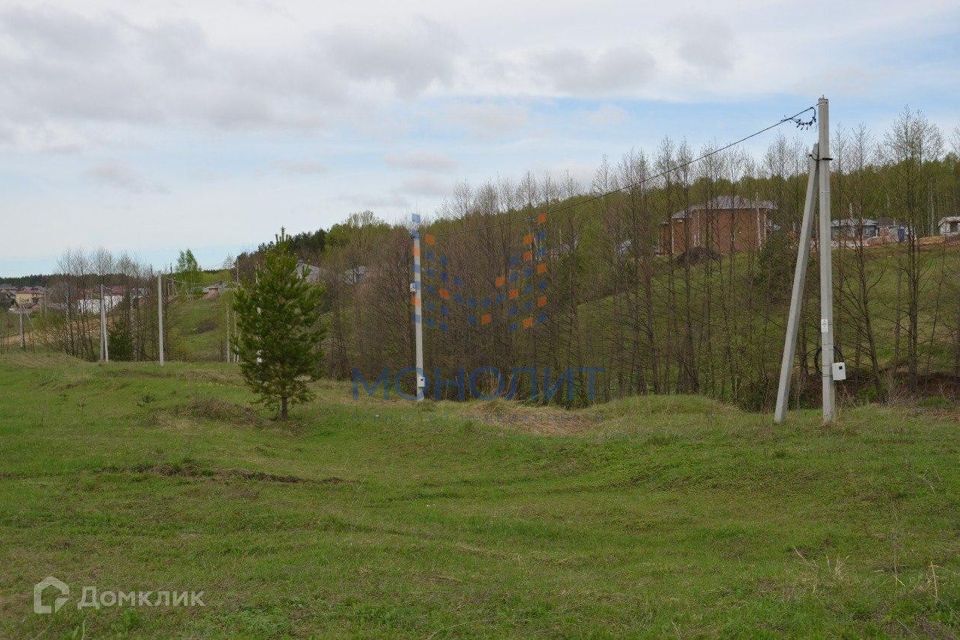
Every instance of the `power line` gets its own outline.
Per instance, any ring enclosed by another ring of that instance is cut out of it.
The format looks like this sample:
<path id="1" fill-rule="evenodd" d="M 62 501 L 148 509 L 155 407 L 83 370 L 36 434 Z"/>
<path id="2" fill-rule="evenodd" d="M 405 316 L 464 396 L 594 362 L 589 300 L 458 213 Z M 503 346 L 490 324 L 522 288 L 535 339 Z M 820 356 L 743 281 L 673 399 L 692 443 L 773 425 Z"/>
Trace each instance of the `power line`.
<path id="1" fill-rule="evenodd" d="M 576 201 L 557 208 L 545 207 L 554 214 L 591 203 L 621 192 L 641 186 L 646 183 L 669 175 L 679 170 L 702 161 L 767 132 L 788 122 L 792 122 L 799 128 L 808 130 L 816 121 L 816 106 L 810 106 L 790 116 L 786 116 L 774 123 L 722 146 L 711 150 L 697 157 L 667 169 L 659 173 L 642 178 L 602 193 L 585 196 L 572 196 Z M 479 229 L 493 228 L 493 225 L 480 225 L 471 229 L 453 230 L 445 231 L 438 235 L 448 237 L 465 233 L 472 233 Z M 806 120 L 801 117 L 812 111 L 812 117 Z"/>

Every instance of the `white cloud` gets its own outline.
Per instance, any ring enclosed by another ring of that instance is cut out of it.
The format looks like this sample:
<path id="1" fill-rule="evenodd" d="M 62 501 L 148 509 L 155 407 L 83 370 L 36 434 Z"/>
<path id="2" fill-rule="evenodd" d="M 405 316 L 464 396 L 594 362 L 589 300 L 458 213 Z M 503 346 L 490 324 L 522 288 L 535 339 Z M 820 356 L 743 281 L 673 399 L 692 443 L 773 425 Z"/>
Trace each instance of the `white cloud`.
<path id="1" fill-rule="evenodd" d="M 275 165 L 276 169 L 285 174 L 292 175 L 317 175 L 326 173 L 330 170 L 327 165 L 315 161 L 304 160 L 300 161 L 296 161 L 280 162 Z"/>
<path id="2" fill-rule="evenodd" d="M 87 171 L 86 175 L 98 184 L 136 194 L 155 193 L 168 193 L 169 189 L 162 185 L 146 178 L 128 166 L 113 162 L 106 162 L 92 167 Z"/>
<path id="3" fill-rule="evenodd" d="M 637 46 L 620 46 L 593 53 L 580 49 L 559 48 L 537 53 L 531 56 L 534 70 L 545 78 L 549 86 L 562 94 L 575 95 L 587 95 L 629 93 L 642 88 L 653 78 L 656 67 L 655 58 L 646 50 Z"/>
<path id="4" fill-rule="evenodd" d="M 343 71 L 353 80 L 378 82 L 388 84 L 401 97 L 415 96 L 435 84 L 448 85 L 453 79 L 453 59 L 459 47 L 458 39 L 450 30 L 436 23 L 425 20 L 417 20 L 410 28 L 378 34 L 371 33 L 369 27 L 341 29 L 319 36 L 321 46 L 329 55 L 335 66 Z"/>
<path id="5" fill-rule="evenodd" d="M 457 166 L 457 161 L 445 153 L 426 151 L 412 151 L 405 153 L 395 153 L 386 155 L 384 159 L 386 164 L 391 168 L 433 171 L 451 170 Z"/>
<path id="6" fill-rule="evenodd" d="M 484 101 L 472 103 L 462 103 L 448 107 L 446 116 L 448 121 L 468 131 L 475 136 L 482 138 L 497 138 L 516 133 L 527 125 L 529 120 L 529 109 L 523 105 Z"/>
<path id="7" fill-rule="evenodd" d="M 676 23 L 674 30 L 679 58 L 686 65 L 703 74 L 723 74 L 733 69 L 736 62 L 736 52 L 741 48 L 738 37 L 722 18 L 716 17 L 710 19 L 700 16 L 686 16 Z"/>
<path id="8" fill-rule="evenodd" d="M 263 51 L 212 43 L 201 24 L 187 20 L 141 25 L 110 12 L 91 17 L 47 6 L 33 9 L 19 8 L 0 10 L 0 98 L 0 117 L 19 124 L 62 120 L 79 124 L 95 121 L 134 123 L 153 126 L 195 124 L 225 129 L 326 128 L 359 100 L 382 99 L 384 87 L 402 98 L 412 98 L 434 85 L 451 82 L 457 41 L 450 31 L 423 19 L 382 31 L 356 28 L 303 33 L 298 40 Z"/>
<path id="9" fill-rule="evenodd" d="M 401 184 L 395 191 L 395 193 L 416 196 L 422 196 L 441 197 L 449 195 L 452 191 L 453 187 L 452 183 L 447 180 L 428 174 L 423 174 L 404 180 Z"/>

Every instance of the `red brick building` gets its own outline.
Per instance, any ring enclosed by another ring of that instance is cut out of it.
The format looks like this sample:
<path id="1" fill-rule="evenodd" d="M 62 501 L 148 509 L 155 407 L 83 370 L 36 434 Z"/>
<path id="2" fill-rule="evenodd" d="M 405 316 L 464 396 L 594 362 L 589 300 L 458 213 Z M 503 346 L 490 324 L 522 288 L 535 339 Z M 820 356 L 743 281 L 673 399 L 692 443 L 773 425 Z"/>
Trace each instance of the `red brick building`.
<path id="1" fill-rule="evenodd" d="M 754 201 L 738 196 L 720 196 L 705 203 L 698 204 L 677 212 L 660 225 L 659 252 L 666 255 L 681 255 L 691 248 L 704 248 L 720 255 L 759 249 L 764 245 L 773 229 L 771 214 L 777 207 L 770 201 Z"/>

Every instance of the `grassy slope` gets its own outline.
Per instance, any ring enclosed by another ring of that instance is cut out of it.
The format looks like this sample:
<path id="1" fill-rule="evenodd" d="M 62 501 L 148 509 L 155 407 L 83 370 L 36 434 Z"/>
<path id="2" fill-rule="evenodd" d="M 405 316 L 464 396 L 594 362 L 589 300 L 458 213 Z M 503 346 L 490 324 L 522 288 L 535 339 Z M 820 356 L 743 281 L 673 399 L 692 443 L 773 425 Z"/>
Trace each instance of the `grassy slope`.
<path id="1" fill-rule="evenodd" d="M 840 429 L 823 431 L 814 412 L 794 413 L 786 426 L 771 431 L 767 416 L 748 414 L 696 397 L 653 397 L 622 401 L 571 413 L 515 407 L 506 403 L 437 404 L 350 398 L 349 386 L 318 385 L 319 399 L 297 410 L 298 422 L 284 430 L 242 408 L 250 398 L 228 365 L 94 365 L 55 356 L 5 356 L 0 368 L 0 637 L 118 637 L 589 637 L 922 635 L 945 637 L 960 627 L 960 480 L 958 416 L 904 409 L 858 408 L 844 412 Z M 206 608 L 75 609 L 81 584 L 119 590 L 204 589 Z M 31 612 L 32 584 L 51 573 L 73 586 L 72 600 L 56 616 L 40 616 Z"/>
<path id="2" fill-rule="evenodd" d="M 168 333 L 166 346 L 173 359 L 191 361 L 207 361 L 212 362 L 223 361 L 227 335 L 227 311 L 230 301 L 230 294 L 209 300 L 201 297 L 182 294 L 171 300 L 167 308 Z M 201 285 L 206 286 L 221 281 L 232 282 L 232 275 L 227 271 L 201 272 Z"/>
<path id="3" fill-rule="evenodd" d="M 167 347 L 171 357 L 178 360 L 215 362 L 223 360 L 226 341 L 226 317 L 227 305 L 223 297 L 211 300 L 186 296 L 180 296 L 169 303 L 167 319 L 169 323 L 167 342 Z"/>

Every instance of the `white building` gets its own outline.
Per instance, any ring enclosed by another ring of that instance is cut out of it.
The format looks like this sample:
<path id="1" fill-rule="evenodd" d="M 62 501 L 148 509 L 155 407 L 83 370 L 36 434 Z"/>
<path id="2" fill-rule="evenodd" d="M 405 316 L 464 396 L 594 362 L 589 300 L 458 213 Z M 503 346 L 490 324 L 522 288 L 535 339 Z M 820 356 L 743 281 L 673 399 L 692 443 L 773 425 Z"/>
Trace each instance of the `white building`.
<path id="1" fill-rule="evenodd" d="M 956 235 L 960 234 L 960 216 L 947 216 L 939 220 L 938 226 L 940 235 L 948 236 L 949 235 Z"/>
<path id="2" fill-rule="evenodd" d="M 77 301 L 77 309 L 80 313 L 93 314 L 99 314 L 101 301 L 99 297 L 96 298 L 85 298 Z M 111 294 L 105 294 L 103 298 L 104 307 L 108 313 L 118 306 L 123 299 L 123 295 Z"/>

